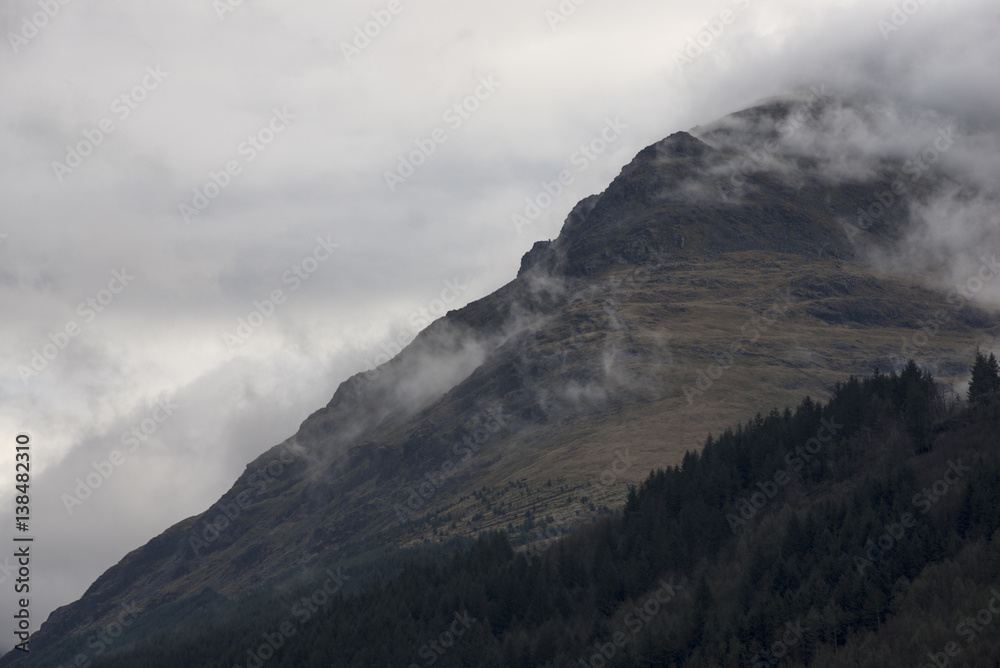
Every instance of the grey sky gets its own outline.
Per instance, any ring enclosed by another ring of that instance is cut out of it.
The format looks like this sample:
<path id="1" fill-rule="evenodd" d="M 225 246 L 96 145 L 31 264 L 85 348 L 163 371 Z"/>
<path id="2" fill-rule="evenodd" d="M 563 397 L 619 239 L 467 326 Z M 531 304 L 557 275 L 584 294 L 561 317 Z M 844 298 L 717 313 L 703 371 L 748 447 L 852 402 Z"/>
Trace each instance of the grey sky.
<path id="1" fill-rule="evenodd" d="M 13 471 L 14 434 L 33 436 L 32 533 L 37 536 L 32 609 L 36 628 L 54 607 L 74 600 L 105 569 L 174 522 L 202 511 L 229 487 L 248 461 L 285 438 L 351 374 L 369 367 L 390 340 L 415 335 L 425 309 L 456 308 L 512 280 L 521 256 L 536 240 L 554 237 L 574 202 L 603 189 L 640 148 L 796 86 L 825 84 L 834 94 L 874 91 L 909 109 L 931 108 L 980 130 L 999 127 L 1000 16 L 994 2 L 911 1 L 912 16 L 896 14 L 891 2 L 805 2 L 754 0 L 699 2 L 524 0 L 479 5 L 455 0 L 346 3 L 185 0 L 157 3 L 8 1 L 0 7 L 0 397 L 0 471 Z M 533 224 L 517 230 L 510 219 L 565 169 L 574 179 Z M 62 498 L 118 448 L 125 459 L 71 515 Z M 579 148 L 601 135 L 610 122 L 622 129 L 601 155 L 581 159 Z M 130 453 L 121 434 L 142 422 L 156 428 Z M 57 351 L 36 374 L 21 373 L 50 341 Z M 387 24 L 365 45 L 356 32 L 377 19 Z M 12 527 L 12 503 L 0 505 L 0 526 Z M 13 603 L 8 580 L 1 585 L 0 610 Z M 0 477 L 4 499 L 13 495 L 13 473 Z M 66 147 L 97 144 L 77 162 Z M 400 158 L 416 152 L 420 166 L 400 169 Z M 163 400 L 176 406 L 171 415 L 153 409 Z M 689 47 L 700 36 L 704 54 Z M 280 289 L 280 304 L 265 304 Z"/>

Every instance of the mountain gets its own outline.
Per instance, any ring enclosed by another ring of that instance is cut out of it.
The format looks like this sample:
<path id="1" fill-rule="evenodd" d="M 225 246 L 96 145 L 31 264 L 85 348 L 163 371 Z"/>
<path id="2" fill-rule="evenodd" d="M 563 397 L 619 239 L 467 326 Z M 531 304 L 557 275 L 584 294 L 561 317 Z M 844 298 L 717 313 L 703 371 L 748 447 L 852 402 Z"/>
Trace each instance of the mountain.
<path id="1" fill-rule="evenodd" d="M 435 554 L 436 544 L 460 545 L 483 532 L 506 531 L 515 547 L 564 534 L 566 527 L 635 503 L 628 491 L 653 469 L 677 465 L 711 433 L 774 407 L 797 404 L 803 395 L 830 396 L 838 381 L 877 369 L 901 371 L 911 356 L 947 387 L 965 382 L 973 349 L 1000 333 L 1000 317 L 973 306 L 969 290 L 949 290 L 927 276 L 886 261 L 909 237 L 915 213 L 954 186 L 956 176 L 939 167 L 926 172 L 877 217 L 863 216 L 907 170 L 906 156 L 885 154 L 858 171 L 846 156 L 803 149 L 834 131 L 847 109 L 863 121 L 869 108 L 815 94 L 773 100 L 688 132 L 678 132 L 640 151 L 603 193 L 586 198 L 571 210 L 557 239 L 537 242 L 523 258 L 517 277 L 494 293 L 438 319 L 388 363 L 343 382 L 327 405 L 308 417 L 295 435 L 252 461 L 230 490 L 203 514 L 182 521 L 126 556 L 94 582 L 80 600 L 54 611 L 32 638 L 33 655 L 7 654 L 0 666 L 56 665 L 81 653 L 93 659 L 100 644 L 120 650 L 186 617 L 268 595 L 338 563 L 355 566 L 352 587 L 392 580 L 412 554 Z M 121 622 L 123 605 L 143 610 L 121 642 L 91 641 L 96 631 Z"/>
<path id="2" fill-rule="evenodd" d="M 137 641 L 93 662 L 97 668 L 243 667 L 392 666 L 610 666 L 758 667 L 775 665 L 844 666 L 928 665 L 994 666 L 1000 656 L 1000 638 L 990 630 L 993 609 L 1000 603 L 1000 455 L 995 428 L 1000 421 L 1000 373 L 993 358 L 987 389 L 967 404 L 947 398 L 933 378 L 911 362 L 900 373 L 876 374 L 836 385 L 826 405 L 805 397 L 795 409 L 760 415 L 705 442 L 701 452 L 687 452 L 680 465 L 652 472 L 638 489 L 631 490 L 621 513 L 573 527 L 558 539 L 515 553 L 505 533 L 485 533 L 473 545 L 414 555 L 401 570 L 380 581 L 367 560 L 262 587 L 241 601 L 229 601 L 207 591 L 160 618 L 136 622 Z"/>

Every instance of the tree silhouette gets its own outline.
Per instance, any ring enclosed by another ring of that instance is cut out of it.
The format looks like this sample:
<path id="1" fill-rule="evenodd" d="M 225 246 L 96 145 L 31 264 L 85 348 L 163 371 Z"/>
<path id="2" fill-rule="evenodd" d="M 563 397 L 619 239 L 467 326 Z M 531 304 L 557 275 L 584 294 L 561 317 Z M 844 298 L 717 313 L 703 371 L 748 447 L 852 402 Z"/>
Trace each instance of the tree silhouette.
<path id="1" fill-rule="evenodd" d="M 977 348 L 975 360 L 972 370 L 972 377 L 969 383 L 967 397 L 970 402 L 983 400 L 990 395 L 1000 390 L 1000 364 L 994 354 L 990 353 L 988 357 Z"/>

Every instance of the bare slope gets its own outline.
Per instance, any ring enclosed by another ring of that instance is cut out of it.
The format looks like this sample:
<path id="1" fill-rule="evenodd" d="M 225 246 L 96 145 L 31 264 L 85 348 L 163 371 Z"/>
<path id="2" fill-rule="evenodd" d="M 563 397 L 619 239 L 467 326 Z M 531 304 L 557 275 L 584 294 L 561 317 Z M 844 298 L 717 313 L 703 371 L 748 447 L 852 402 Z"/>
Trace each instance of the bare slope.
<path id="1" fill-rule="evenodd" d="M 756 411 L 797 402 L 804 392 L 823 397 L 836 379 L 898 364 L 903 355 L 914 355 L 943 379 L 959 380 L 977 342 L 1000 331 L 997 318 L 906 276 L 880 274 L 867 265 L 843 224 L 878 195 L 879 181 L 835 182 L 822 176 L 822 166 L 800 161 L 793 181 L 779 171 L 756 169 L 735 182 L 731 177 L 741 157 L 717 127 L 702 138 L 680 132 L 641 151 L 605 191 L 576 205 L 557 240 L 539 243 L 524 257 L 518 277 L 502 289 L 435 322 L 394 360 L 342 384 L 329 404 L 308 417 L 296 435 L 257 458 L 215 506 L 168 529 L 103 574 L 79 601 L 56 610 L 32 639 L 40 647 L 110 621 L 123 602 L 135 602 L 147 611 L 210 587 L 226 596 L 249 590 L 288 569 L 316 558 L 333 558 L 389 541 L 405 544 L 501 527 L 533 535 L 540 526 L 558 534 L 565 523 L 614 506 L 652 468 L 679 462 L 685 450 L 698 447 L 708 433 Z M 905 222 L 905 207 L 866 233 L 868 243 L 890 245 Z M 914 338 L 934 315 L 944 322 Z M 767 118 L 789 112 L 781 105 L 766 110 Z"/>

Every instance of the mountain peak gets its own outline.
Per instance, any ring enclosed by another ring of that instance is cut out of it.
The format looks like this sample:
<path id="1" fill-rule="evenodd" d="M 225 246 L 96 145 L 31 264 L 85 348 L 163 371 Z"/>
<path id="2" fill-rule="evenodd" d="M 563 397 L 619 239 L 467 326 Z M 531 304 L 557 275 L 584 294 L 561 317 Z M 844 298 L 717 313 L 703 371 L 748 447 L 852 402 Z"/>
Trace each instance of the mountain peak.
<path id="1" fill-rule="evenodd" d="M 204 513 L 175 525 L 101 576 L 80 600 L 53 613 L 33 640 L 70 645 L 112 619 L 119 603 L 133 600 L 147 608 L 195 604 L 206 587 L 235 603 L 261 583 L 380 547 L 502 530 L 528 542 L 537 517 L 552 525 L 582 519 L 624 500 L 627 486 L 602 482 L 610 469 L 616 482 L 634 482 L 651 464 L 676 463 L 696 440 L 743 404 L 765 410 L 803 392 L 824 393 L 837 378 L 894 362 L 930 313 L 946 313 L 919 352 L 955 376 L 966 373 L 959 352 L 998 330 L 1000 319 L 960 305 L 906 277 L 877 274 L 853 259 L 855 246 L 842 221 L 855 219 L 859 208 L 876 201 L 885 183 L 868 175 L 829 176 L 817 158 L 802 159 L 784 144 L 765 142 L 793 108 L 786 102 L 772 102 L 688 132 L 676 132 L 638 152 L 603 192 L 583 198 L 572 208 L 557 239 L 536 242 L 522 259 L 518 280 L 433 322 L 391 360 L 343 383 L 328 404 L 308 417 L 297 434 L 252 462 L 226 495 Z M 906 226 L 907 208 L 901 205 L 870 230 L 868 240 L 889 237 L 882 229 Z M 619 479 L 611 446 L 634 458 Z M 22 659 L 12 653 L 0 667 Z"/>
<path id="2" fill-rule="evenodd" d="M 699 158 L 712 149 L 709 145 L 685 131 L 678 131 L 659 141 L 645 148 L 637 154 L 636 159 L 640 161 L 646 161 L 652 159 L 668 159 Z"/>

